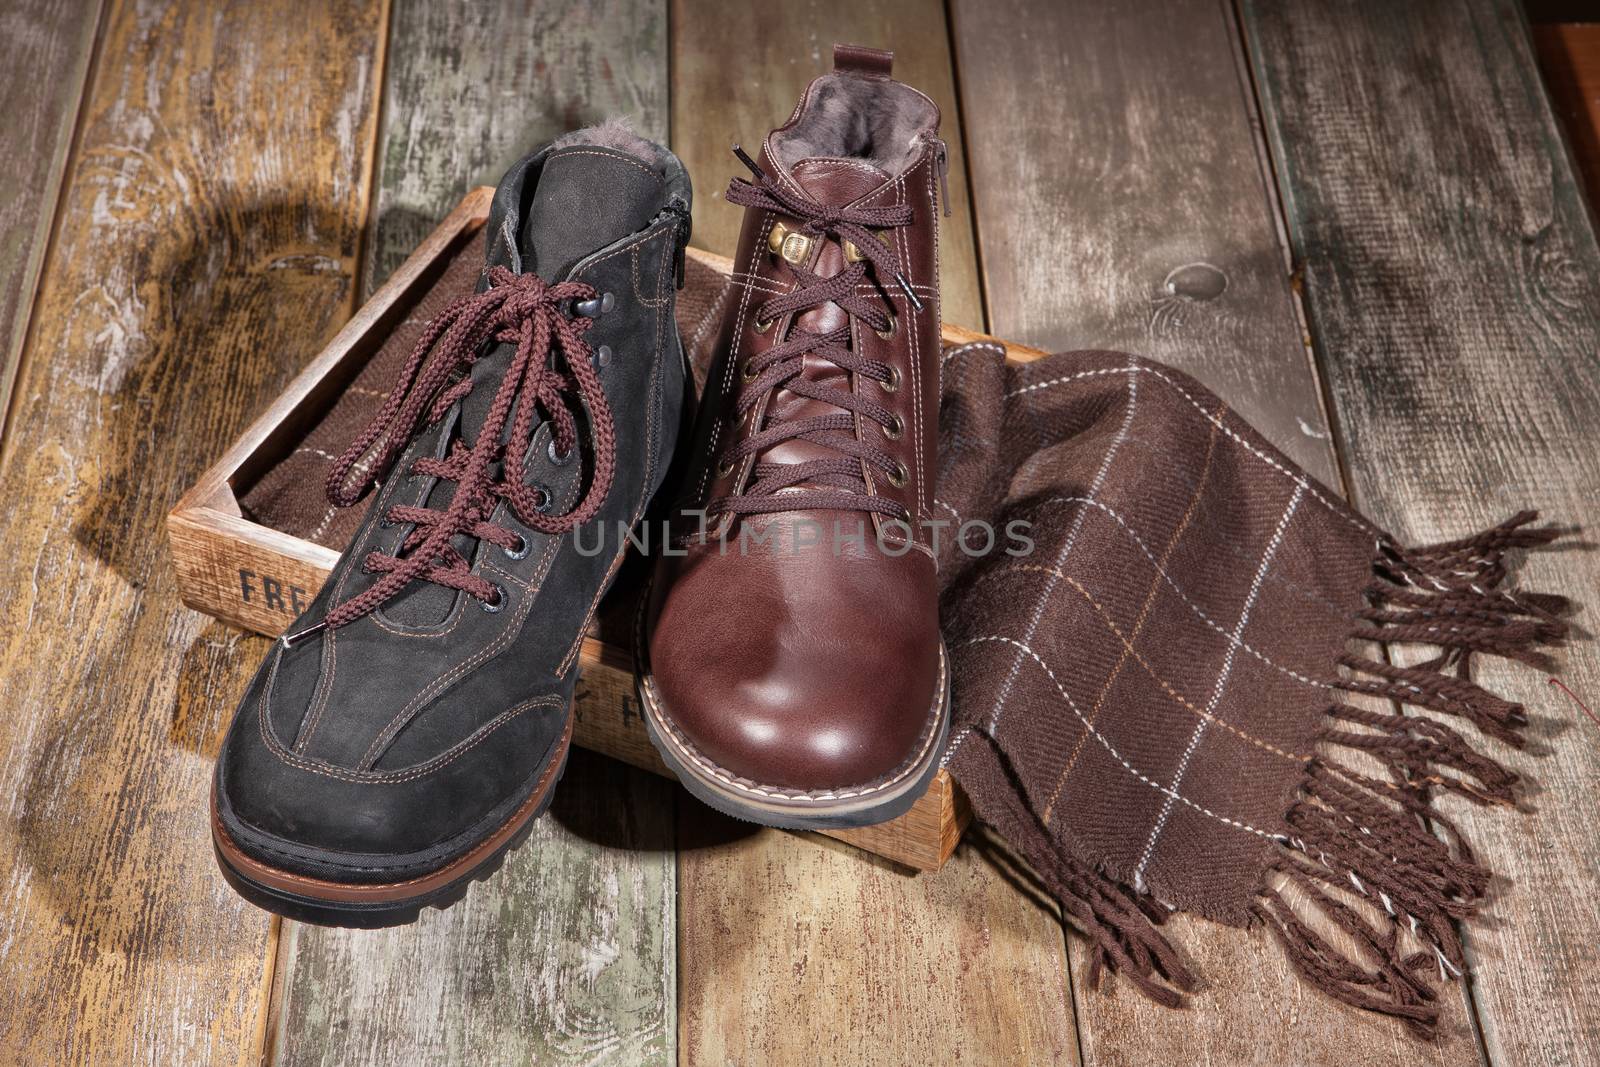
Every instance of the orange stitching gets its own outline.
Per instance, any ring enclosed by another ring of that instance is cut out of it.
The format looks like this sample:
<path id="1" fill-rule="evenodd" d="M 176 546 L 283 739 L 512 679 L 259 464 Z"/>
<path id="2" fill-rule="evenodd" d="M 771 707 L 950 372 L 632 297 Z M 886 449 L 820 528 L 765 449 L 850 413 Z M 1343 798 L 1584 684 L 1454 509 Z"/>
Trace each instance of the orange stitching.
<path id="1" fill-rule="evenodd" d="M 310 878 L 282 870 L 245 855 L 221 825 L 218 817 L 213 814 L 213 825 L 241 854 L 244 859 L 272 871 L 274 876 L 306 885 L 337 886 L 342 889 L 353 888 L 342 884 Z M 561 764 L 561 758 L 551 760 L 542 773 L 531 795 L 501 827 L 507 826 L 520 819 L 527 810 L 543 800 L 551 776 Z M 486 848 L 495 847 L 493 834 L 487 839 L 441 870 L 447 870 L 457 864 L 464 864 L 476 857 Z M 415 884 L 439 876 L 440 870 L 405 881 L 380 884 L 379 888 L 387 889 Z M 563 748 L 570 748 L 570 723 L 561 740 Z"/>
<path id="2" fill-rule="evenodd" d="M 1196 481 L 1196 488 L 1186 511 L 1165 548 L 1155 576 L 1134 627 L 1134 638 L 1139 637 L 1161 585 L 1161 572 L 1196 512 L 1206 484 L 1209 478 L 1214 455 L 1217 432 L 1214 425 L 1208 436 L 1208 446 L 1201 473 Z M 1048 826 L 1053 810 L 1068 776 L 1075 765 L 1090 732 L 1086 729 L 1080 736 L 1056 782 L 1042 815 L 1042 821 Z M 1096 720 L 1111 687 L 1115 682 L 1133 649 L 1131 644 L 1124 640 L 1124 651 L 1102 688 L 1088 714 L 1088 722 L 1092 725 Z"/>

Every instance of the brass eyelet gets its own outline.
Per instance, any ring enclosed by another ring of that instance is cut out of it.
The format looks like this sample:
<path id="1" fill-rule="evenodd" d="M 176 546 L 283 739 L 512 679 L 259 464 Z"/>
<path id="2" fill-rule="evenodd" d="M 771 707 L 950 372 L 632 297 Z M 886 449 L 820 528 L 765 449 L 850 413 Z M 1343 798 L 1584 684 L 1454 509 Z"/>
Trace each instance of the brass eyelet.
<path id="1" fill-rule="evenodd" d="M 753 365 L 753 358 L 748 358 L 743 362 L 741 374 L 744 381 L 748 382 L 753 380 L 757 377 L 759 372 L 755 371 Z"/>
<path id="2" fill-rule="evenodd" d="M 758 314 L 754 318 L 753 325 L 754 329 L 757 334 L 764 334 L 771 329 L 776 320 L 768 320 L 764 323 Z"/>
<path id="3" fill-rule="evenodd" d="M 726 477 L 732 474 L 736 465 L 731 459 L 723 458 L 717 463 L 717 473 L 718 477 Z"/>
<path id="4" fill-rule="evenodd" d="M 902 380 L 900 372 L 897 368 L 891 366 L 889 369 L 889 379 L 878 383 L 880 388 L 887 393 L 895 393 L 899 388 Z"/>
<path id="5" fill-rule="evenodd" d="M 896 468 L 888 473 L 887 478 L 890 485 L 895 488 L 903 488 L 906 484 L 909 476 L 909 472 L 903 463 L 897 463 Z"/>
<path id="6" fill-rule="evenodd" d="M 867 258 L 860 248 L 852 241 L 847 239 L 843 243 L 843 250 L 846 261 L 851 263 L 860 262 Z M 884 243 L 889 245 L 889 233 L 885 230 L 873 230 L 874 236 Z"/>
<path id="7" fill-rule="evenodd" d="M 811 238 L 803 234 L 797 233 L 790 233 L 783 240 L 781 250 L 782 257 L 792 265 L 798 265 L 806 261 L 809 257 L 811 246 Z"/>
<path id="8" fill-rule="evenodd" d="M 769 233 L 767 244 L 770 252 L 779 256 L 792 265 L 799 265 L 809 257 L 813 239 L 805 234 L 790 230 L 783 223 L 775 223 Z"/>
<path id="9" fill-rule="evenodd" d="M 897 318 L 891 308 L 888 313 L 888 325 L 886 329 L 882 330 L 873 330 L 879 338 L 887 340 L 893 337 L 897 324 Z"/>
<path id="10" fill-rule="evenodd" d="M 891 440 L 899 439 L 903 435 L 904 429 L 904 420 L 899 414 L 892 414 L 889 422 L 883 426 L 883 432 L 885 437 Z"/>

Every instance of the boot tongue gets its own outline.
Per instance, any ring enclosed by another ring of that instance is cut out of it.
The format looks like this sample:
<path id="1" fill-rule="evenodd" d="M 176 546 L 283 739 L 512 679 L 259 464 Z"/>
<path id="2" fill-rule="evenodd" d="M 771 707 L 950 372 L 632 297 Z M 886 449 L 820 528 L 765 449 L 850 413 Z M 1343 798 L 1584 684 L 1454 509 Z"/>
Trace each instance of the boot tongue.
<path id="1" fill-rule="evenodd" d="M 596 145 L 578 144 L 556 149 L 547 155 L 519 234 L 523 272 L 533 272 L 552 284 L 564 280 L 577 263 L 590 254 L 645 228 L 660 209 L 662 181 L 650 166 L 626 153 Z"/>
<path id="2" fill-rule="evenodd" d="M 823 204 L 842 208 L 873 192 L 890 179 L 886 173 L 860 160 L 813 156 L 797 163 L 787 173 L 806 194 Z M 773 394 L 768 406 L 768 420 L 794 421 L 815 416 L 836 414 L 842 409 L 780 389 Z M 840 458 L 840 453 L 826 446 L 797 439 L 768 450 L 760 457 L 766 462 L 791 463 Z M 845 324 L 847 315 L 839 306 L 829 303 L 798 315 L 795 327 L 815 333 L 824 333 Z M 848 374 L 824 359 L 814 356 L 805 356 L 803 376 L 812 382 L 830 384 L 842 389 L 848 389 Z M 815 269 L 822 276 L 830 276 L 848 267 L 837 241 L 827 241 Z"/>
<path id="3" fill-rule="evenodd" d="M 862 160 L 831 157 L 809 157 L 798 162 L 788 171 L 789 175 L 802 190 L 821 203 L 843 207 L 871 193 L 890 179 L 887 173 Z"/>

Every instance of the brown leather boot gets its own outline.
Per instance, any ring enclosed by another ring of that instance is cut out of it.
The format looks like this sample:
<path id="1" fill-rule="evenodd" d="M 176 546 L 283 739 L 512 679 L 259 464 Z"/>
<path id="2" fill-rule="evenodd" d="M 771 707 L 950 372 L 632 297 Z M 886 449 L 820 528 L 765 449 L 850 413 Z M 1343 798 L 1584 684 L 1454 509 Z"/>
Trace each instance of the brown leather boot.
<path id="1" fill-rule="evenodd" d="M 641 697 L 651 738 L 690 791 L 719 810 L 766 825 L 808 829 L 866 825 L 899 816 L 922 794 L 937 768 L 948 725 L 948 666 L 939 631 L 932 527 L 940 368 L 937 219 L 946 159 L 937 106 L 922 93 L 889 77 L 893 53 L 836 45 L 834 70 L 813 80 L 788 123 L 767 136 L 757 164 L 736 147 L 753 178 L 733 180 L 726 199 L 747 209 L 735 264 L 736 273 L 703 400 L 683 505 L 673 529 L 676 554 L 660 560 L 637 640 Z"/>

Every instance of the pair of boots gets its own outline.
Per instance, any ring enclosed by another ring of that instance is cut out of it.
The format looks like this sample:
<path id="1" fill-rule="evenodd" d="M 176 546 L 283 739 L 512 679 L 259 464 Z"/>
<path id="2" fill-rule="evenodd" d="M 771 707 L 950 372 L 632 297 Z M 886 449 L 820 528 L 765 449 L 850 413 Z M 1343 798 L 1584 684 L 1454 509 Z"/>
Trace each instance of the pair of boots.
<path id="1" fill-rule="evenodd" d="M 671 152 L 612 123 L 559 138 L 511 168 L 495 193 L 480 284 L 430 323 L 377 416 L 329 471 L 329 498 L 350 507 L 377 490 L 364 522 L 311 606 L 272 648 L 240 706 L 215 768 L 212 831 L 223 874 L 251 902 L 298 920 L 368 928 L 410 922 L 424 905 L 446 906 L 495 868 L 549 803 L 569 750 L 578 648 L 637 524 L 669 477 L 677 501 L 637 623 L 638 686 L 651 738 L 688 789 L 715 808 L 757 823 L 794 828 L 857 826 L 893 818 L 911 806 L 935 773 L 948 725 L 948 666 L 939 633 L 931 527 L 939 390 L 938 212 L 946 157 L 933 101 L 890 77 L 891 54 L 840 45 L 833 71 L 814 80 L 794 112 L 726 193 L 747 212 L 692 442 L 679 448 L 692 381 L 673 315 L 689 228 L 690 180 Z"/>

